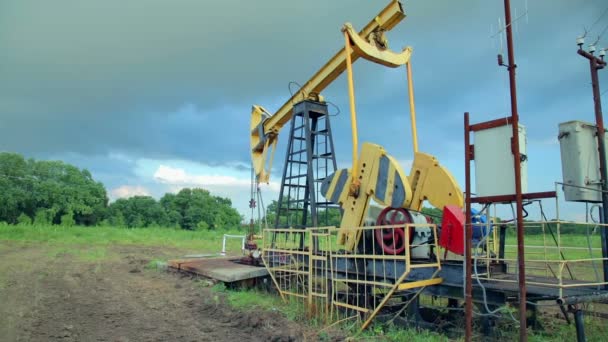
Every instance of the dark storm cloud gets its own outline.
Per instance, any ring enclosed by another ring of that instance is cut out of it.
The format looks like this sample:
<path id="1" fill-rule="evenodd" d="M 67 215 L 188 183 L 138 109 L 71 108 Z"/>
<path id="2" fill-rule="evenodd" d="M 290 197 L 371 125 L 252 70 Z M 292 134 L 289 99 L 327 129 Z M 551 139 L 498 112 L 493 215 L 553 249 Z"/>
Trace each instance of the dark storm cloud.
<path id="1" fill-rule="evenodd" d="M 222 146 L 230 146 L 244 134 L 236 125 L 248 125 L 250 105 L 261 99 L 286 93 L 284 71 L 297 66 L 301 71 L 295 77 L 301 79 L 319 65 L 318 50 L 329 56 L 336 48 L 335 39 L 325 33 L 330 32 L 340 41 L 339 26 L 348 16 L 360 20 L 379 10 L 377 4 L 361 4 L 346 17 L 347 2 L 319 2 L 313 6 L 305 2 L 269 1 L 103 1 L 93 2 L 71 1 L 4 1 L 0 3 L 0 75 L 0 111 L 3 121 L 0 131 L 5 148 L 30 153 L 68 151 L 88 153 L 100 153 L 115 150 L 136 155 L 205 158 L 201 150 L 218 151 L 209 161 L 230 160 L 230 151 L 221 153 Z M 197 108 L 197 117 L 183 118 L 173 115 L 188 103 Z M 221 112 L 226 107 L 241 110 L 238 116 Z M 214 147 L 200 143 L 201 139 Z M 21 141 L 25 135 L 29 141 Z"/>
<path id="2" fill-rule="evenodd" d="M 249 159 L 248 148 L 249 113 L 251 104 L 260 104 L 274 110 L 288 98 L 287 81 L 305 82 L 343 43 L 339 27 L 349 20 L 359 29 L 389 1 L 219 1 L 113 0 L 90 2 L 61 0 L 53 1 L 0 0 L 0 143 L 3 149 L 34 155 L 58 155 L 72 153 L 105 157 L 116 151 L 134 158 L 187 159 L 214 165 L 237 162 L 235 168 L 246 168 Z M 436 154 L 453 152 L 451 145 L 461 144 L 462 112 L 470 110 L 476 122 L 508 114 L 506 73 L 495 65 L 495 55 L 500 49 L 499 38 L 490 39 L 492 24 L 495 32 L 499 17 L 503 16 L 502 1 L 405 1 L 408 17 L 388 35 L 395 51 L 408 44 L 414 47 L 413 62 L 421 146 Z M 586 64 L 575 53 L 574 38 L 603 10 L 603 1 L 546 1 L 529 1 L 529 19 L 520 19 L 516 28 L 520 109 L 526 124 L 534 127 L 532 135 L 549 136 L 559 121 L 591 110 Z M 410 156 L 404 70 L 386 70 L 374 65 L 358 62 L 355 71 L 361 138 L 385 144 L 402 160 Z M 342 160 L 350 157 L 350 134 L 344 78 L 340 78 L 326 91 L 326 96 L 341 107 L 342 115 L 334 119 L 336 145 Z M 527 1 L 513 0 L 513 6 L 522 14 Z M 274 165 L 280 165 L 284 151 L 279 149 Z M 550 114 L 552 125 L 542 124 Z"/>

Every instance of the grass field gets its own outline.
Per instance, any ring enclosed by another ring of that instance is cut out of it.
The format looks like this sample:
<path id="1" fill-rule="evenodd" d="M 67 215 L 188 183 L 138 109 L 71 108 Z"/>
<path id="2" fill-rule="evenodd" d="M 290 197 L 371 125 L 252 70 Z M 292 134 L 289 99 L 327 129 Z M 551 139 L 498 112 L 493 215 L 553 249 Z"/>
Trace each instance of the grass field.
<path id="1" fill-rule="evenodd" d="M 68 256 L 82 264 L 93 264 L 101 268 L 124 256 L 115 247 L 128 248 L 137 246 L 139 253 L 143 253 L 153 266 L 156 261 L 188 254 L 217 254 L 221 249 L 223 234 L 243 234 L 243 231 L 190 231 L 162 228 L 131 229 L 112 227 L 73 227 L 24 225 L 20 226 L 0 225 L 0 254 L 3 247 L 21 245 L 40 249 L 44 253 L 40 257 L 42 263 L 60 259 Z M 287 319 L 311 326 L 320 331 L 319 336 L 322 340 L 325 333 L 320 326 L 315 326 L 314 321 L 307 320 L 304 314 L 298 307 L 283 302 L 275 295 L 254 290 L 245 290 L 241 291 L 229 290 L 217 284 L 213 291 L 224 297 L 235 310 L 280 312 Z M 344 325 L 340 327 L 346 334 L 355 336 L 357 340 L 372 341 L 448 341 L 447 337 L 433 332 L 377 326 L 360 334 L 354 325 Z M 543 322 L 548 329 L 543 333 L 531 333 L 530 341 L 571 340 L 575 338 L 573 325 L 567 326 L 565 321 L 543 316 Z M 603 341 L 607 331 L 602 320 L 586 317 L 588 341 Z M 574 255 L 566 254 L 568 258 L 579 258 L 589 254 L 585 249 L 587 242 L 585 235 L 562 236 L 569 246 L 580 248 L 573 251 Z M 507 323 L 503 336 L 506 340 L 517 337 L 516 327 Z M 228 240 L 227 250 L 237 255 L 240 251 L 240 240 Z M 532 245 L 543 245 L 542 236 L 538 235 L 527 236 L 526 243 Z M 0 273 L 0 291 L 8 280 Z M 593 237 L 592 246 L 596 248 L 600 246 L 598 237 Z M 515 240 L 510 236 L 507 245 L 515 244 Z M 507 255 L 515 250 L 510 248 Z"/>
<path id="2" fill-rule="evenodd" d="M 106 247 L 116 245 L 127 245 L 158 247 L 163 246 L 170 250 L 179 251 L 180 255 L 191 254 L 220 254 L 222 246 L 223 234 L 245 235 L 243 231 L 232 230 L 210 231 L 188 231 L 179 229 L 159 228 L 139 228 L 133 229 L 114 227 L 82 227 L 78 226 L 66 227 L 61 226 L 13 225 L 0 225 L 0 240 L 8 240 L 20 243 L 40 243 L 48 246 L 48 252 L 50 256 L 68 254 L 75 255 L 85 261 L 107 260 L 118 256 Z M 241 239 L 227 239 L 226 251 L 233 254 L 239 254 L 241 249 Z M 161 259 L 162 255 L 150 255 L 154 259 Z"/>
<path id="3" fill-rule="evenodd" d="M 135 228 L 131 229 L 116 227 L 82 227 L 78 226 L 66 227 L 53 225 L 49 226 L 27 225 L 1 225 L 0 230 L 0 240 L 25 241 L 33 241 L 54 244 L 77 245 L 84 244 L 92 246 L 101 246 L 111 244 L 134 244 L 142 246 L 160 246 L 164 245 L 185 250 L 211 252 L 220 252 L 223 234 L 245 234 L 245 232 L 236 230 L 220 230 L 190 231 L 180 229 L 160 228 Z M 229 239 L 227 249 L 234 251 L 240 249 L 240 240 Z"/>

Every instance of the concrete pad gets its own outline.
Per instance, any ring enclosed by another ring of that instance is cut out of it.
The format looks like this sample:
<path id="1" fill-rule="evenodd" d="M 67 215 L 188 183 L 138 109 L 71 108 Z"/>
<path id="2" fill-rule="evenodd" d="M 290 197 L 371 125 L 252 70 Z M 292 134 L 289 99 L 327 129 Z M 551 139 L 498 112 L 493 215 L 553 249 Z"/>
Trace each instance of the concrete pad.
<path id="1" fill-rule="evenodd" d="M 168 263 L 169 267 L 182 271 L 190 272 L 224 282 L 233 282 L 267 276 L 268 272 L 266 268 L 262 266 L 259 267 L 241 264 L 234 262 L 239 260 L 239 258 L 229 257 L 224 257 L 220 258 L 190 259 L 184 259 L 170 260 Z"/>

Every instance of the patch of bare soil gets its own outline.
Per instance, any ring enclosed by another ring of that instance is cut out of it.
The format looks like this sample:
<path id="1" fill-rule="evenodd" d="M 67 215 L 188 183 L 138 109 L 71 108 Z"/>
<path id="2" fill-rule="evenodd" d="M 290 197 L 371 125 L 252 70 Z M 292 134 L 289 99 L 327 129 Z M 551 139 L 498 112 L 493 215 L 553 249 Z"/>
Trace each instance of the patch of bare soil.
<path id="1" fill-rule="evenodd" d="M 175 274 L 145 270 L 149 255 L 162 255 L 167 252 L 158 248 L 139 248 L 120 246 L 107 248 L 117 256 L 101 261 L 82 261 L 68 252 L 62 255 L 49 256 L 49 247 L 39 244 L 28 244 L 14 245 L 5 241 L 0 242 L 0 341 L 237 341 L 313 341 L 317 339 L 312 331 L 275 313 L 269 312 L 243 312 L 232 308 L 223 302 L 221 295 L 208 288 L 202 288 L 190 279 Z"/>

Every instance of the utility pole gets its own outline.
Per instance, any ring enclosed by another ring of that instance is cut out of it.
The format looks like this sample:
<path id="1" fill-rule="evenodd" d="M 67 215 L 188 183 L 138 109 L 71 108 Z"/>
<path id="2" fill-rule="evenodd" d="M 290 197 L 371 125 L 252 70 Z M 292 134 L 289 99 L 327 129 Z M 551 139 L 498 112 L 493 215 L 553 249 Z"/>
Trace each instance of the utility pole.
<path id="1" fill-rule="evenodd" d="M 508 58 L 508 67 L 510 88 L 512 129 L 512 148 L 514 164 L 515 182 L 516 221 L 517 233 L 517 255 L 518 267 L 519 301 L 520 342 L 527 341 L 527 324 L 526 326 L 527 315 L 525 265 L 524 238 L 523 215 L 523 198 L 521 186 L 521 165 L 519 139 L 519 119 L 517 103 L 516 80 L 516 65 L 514 55 L 510 0 L 504 0 L 505 22 Z M 499 57 L 499 64 L 502 58 Z"/>
<path id="2" fill-rule="evenodd" d="M 598 58 L 593 54 L 595 51 L 595 46 L 591 44 L 588 52 L 583 50 L 584 38 L 580 38 L 576 40 L 579 47 L 577 53 L 589 60 L 592 84 L 593 97 L 594 101 L 594 108 L 597 132 L 599 159 L 599 164 L 601 183 L 602 212 L 601 223 L 606 224 L 608 216 L 608 177 L 606 155 L 605 136 L 605 132 L 601 107 L 601 97 L 598 76 L 598 71 L 602 69 L 606 66 L 606 61 L 603 60 L 606 53 L 606 49 L 600 50 Z M 608 254 L 608 234 L 606 226 L 603 226 L 601 230 L 602 255 L 603 261 L 603 266 L 604 282 L 608 282 Z M 608 285 L 604 285 L 604 289 L 608 289 Z"/>
<path id="3" fill-rule="evenodd" d="M 502 55 L 498 54 L 498 65 L 507 67 L 509 74 L 511 115 L 509 119 L 512 127 L 511 149 L 513 157 L 515 195 L 505 195 L 511 202 L 516 201 L 517 254 L 519 295 L 519 314 L 520 334 L 519 341 L 527 342 L 527 328 L 526 324 L 527 316 L 525 255 L 524 246 L 523 203 L 523 197 L 521 183 L 521 158 L 519 142 L 519 119 L 517 103 L 516 78 L 516 66 L 514 54 L 512 24 L 510 0 L 504 0 L 505 26 L 508 56 L 508 64 L 504 64 Z M 472 278 L 470 262 L 471 258 L 470 245 L 472 227 L 465 226 L 466 253 L 465 258 L 466 265 L 465 312 L 465 341 L 472 342 Z M 466 223 L 470 225 L 470 174 L 468 170 L 469 166 L 469 128 L 468 113 L 465 113 L 465 156 L 467 187 Z"/>

